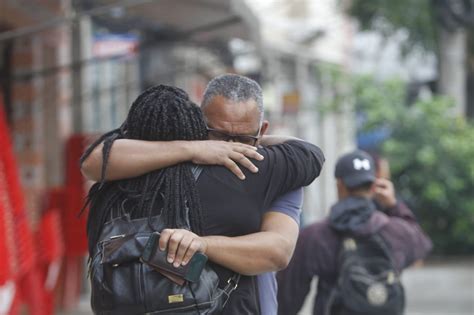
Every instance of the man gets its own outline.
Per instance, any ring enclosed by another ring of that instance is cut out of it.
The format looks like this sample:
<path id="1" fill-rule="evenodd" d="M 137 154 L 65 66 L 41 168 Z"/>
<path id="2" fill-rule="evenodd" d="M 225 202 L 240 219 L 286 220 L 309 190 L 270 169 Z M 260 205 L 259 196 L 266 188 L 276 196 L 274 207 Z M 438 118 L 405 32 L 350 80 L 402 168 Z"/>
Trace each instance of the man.
<path id="1" fill-rule="evenodd" d="M 432 245 L 417 223 L 411 211 L 401 202 L 396 199 L 393 185 L 389 180 L 381 178 L 377 179 L 375 175 L 375 166 L 371 156 L 362 151 L 357 151 L 341 156 L 336 165 L 335 174 L 339 201 L 332 207 L 328 219 L 309 225 L 301 231 L 296 247 L 294 255 L 287 269 L 278 274 L 278 300 L 279 304 L 278 313 L 284 315 L 297 314 L 303 303 L 309 291 L 313 276 L 318 276 L 318 285 L 313 314 L 324 314 L 329 298 L 338 278 L 338 256 L 340 251 L 342 235 L 368 236 L 378 234 L 389 246 L 398 272 L 409 266 L 417 260 L 425 257 L 430 250 Z M 372 198 L 385 210 L 380 209 L 376 210 Z"/>
<path id="2" fill-rule="evenodd" d="M 150 142 L 122 139 L 116 140 L 110 154 L 107 170 L 102 170 L 102 146 L 97 147 L 82 165 L 82 172 L 91 179 L 100 181 L 103 174 L 107 181 L 136 176 L 182 162 L 189 161 L 198 164 L 218 164 L 227 167 L 241 179 L 245 179 L 244 174 L 237 165 L 236 162 L 254 172 L 258 171 L 249 158 L 262 159 L 255 149 L 255 145 L 270 145 L 282 142 L 290 138 L 264 137 L 269 123 L 263 119 L 263 108 L 262 91 L 256 82 L 241 76 L 228 74 L 213 79 L 206 89 L 201 107 L 207 121 L 210 141 L 198 141 Z M 160 239 L 161 249 L 168 248 L 169 260 L 177 266 L 186 262 L 195 251 L 204 249 L 211 260 L 239 273 L 246 275 L 263 274 L 258 277 L 259 298 L 262 314 L 269 315 L 276 314 L 276 282 L 273 273 L 261 273 L 279 270 L 287 266 L 292 254 L 298 233 L 299 216 L 302 203 L 302 188 L 283 196 L 274 202 L 268 211 L 264 214 L 260 232 L 240 237 L 210 237 L 200 238 L 187 231 L 179 230 L 164 230 Z M 227 142 L 211 140 L 223 140 Z"/>

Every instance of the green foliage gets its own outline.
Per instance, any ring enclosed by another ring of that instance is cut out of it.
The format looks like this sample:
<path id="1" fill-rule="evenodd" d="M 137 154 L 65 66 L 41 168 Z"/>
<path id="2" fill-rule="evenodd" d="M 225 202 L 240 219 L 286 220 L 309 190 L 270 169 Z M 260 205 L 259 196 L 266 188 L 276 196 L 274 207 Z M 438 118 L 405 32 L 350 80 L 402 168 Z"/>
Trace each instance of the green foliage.
<path id="1" fill-rule="evenodd" d="M 408 36 L 404 50 L 409 50 L 412 46 L 420 45 L 427 50 L 432 51 L 436 51 L 436 29 L 434 13 L 433 1 L 429 0 L 400 0 L 396 1 L 390 0 L 376 0 L 372 1 L 362 0 L 353 0 L 348 12 L 352 17 L 356 18 L 360 25 L 362 30 L 379 30 L 385 37 L 389 37 L 401 30 L 405 30 Z"/>
<path id="2" fill-rule="evenodd" d="M 361 128 L 366 131 L 383 128 L 391 130 L 391 136 L 382 146 L 382 151 L 389 159 L 391 163 L 393 178 L 401 196 L 412 205 L 422 224 L 434 241 L 436 252 L 448 254 L 474 253 L 474 179 L 474 125 L 463 118 L 451 116 L 452 105 L 447 99 L 436 98 L 407 105 L 404 85 L 399 81 L 375 82 L 369 78 L 357 79 L 354 85 L 354 100 L 359 112 L 364 113 L 366 121 Z M 437 29 L 439 25 L 434 13 L 434 0 L 402 0 L 398 1 L 384 0 L 367 1 L 361 0 L 352 0 L 348 13 L 358 21 L 362 30 L 375 30 L 381 32 L 387 39 L 400 32 L 407 34 L 404 48 L 405 52 L 420 46 L 429 51 L 437 51 Z M 471 53 L 474 40 L 469 43 Z"/>
<path id="3" fill-rule="evenodd" d="M 350 88 L 351 78 L 349 74 L 341 70 L 341 67 L 337 65 L 326 63 L 319 63 L 314 66 L 314 72 L 320 85 L 319 89 L 332 92 L 321 95 L 317 108 L 318 111 L 323 115 L 330 113 L 339 112 L 345 109 L 348 101 L 348 97 L 351 93 Z"/>
<path id="4" fill-rule="evenodd" d="M 405 101 L 404 85 L 398 81 L 379 83 L 367 78 L 357 79 L 354 85 L 355 103 L 358 111 L 364 113 L 367 120 L 362 127 L 364 131 L 381 128 L 389 128 L 392 136 L 382 144 L 382 152 L 390 161 L 393 179 L 400 195 L 412 206 L 422 225 L 434 241 L 436 252 L 446 254 L 473 254 L 474 248 L 474 125 L 463 118 L 452 116 L 451 111 L 452 105 L 447 99 L 439 98 L 417 102 L 408 106 Z"/>

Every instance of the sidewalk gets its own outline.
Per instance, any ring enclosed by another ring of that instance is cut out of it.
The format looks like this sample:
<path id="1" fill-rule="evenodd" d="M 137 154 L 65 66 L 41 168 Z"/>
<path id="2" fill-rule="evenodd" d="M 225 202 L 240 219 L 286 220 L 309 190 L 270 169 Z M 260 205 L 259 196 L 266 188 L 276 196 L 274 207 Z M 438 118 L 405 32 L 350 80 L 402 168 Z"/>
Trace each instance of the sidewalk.
<path id="1" fill-rule="evenodd" d="M 406 290 L 408 315 L 474 315 L 474 261 L 465 261 L 450 261 L 431 263 L 423 267 L 410 269 L 404 273 L 403 278 Z"/>

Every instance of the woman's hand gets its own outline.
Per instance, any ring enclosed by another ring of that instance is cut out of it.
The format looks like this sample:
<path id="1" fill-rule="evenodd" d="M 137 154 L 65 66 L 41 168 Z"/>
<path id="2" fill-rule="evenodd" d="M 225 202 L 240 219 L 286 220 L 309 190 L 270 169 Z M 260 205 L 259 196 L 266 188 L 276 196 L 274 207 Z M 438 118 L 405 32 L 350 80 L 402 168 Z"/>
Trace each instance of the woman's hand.
<path id="1" fill-rule="evenodd" d="M 254 173 L 258 172 L 258 168 L 254 165 L 250 159 L 263 160 L 264 157 L 258 152 L 256 147 L 236 142 L 230 142 L 211 140 L 205 140 L 203 141 L 191 141 L 187 143 L 191 151 L 192 158 L 191 161 L 196 164 L 207 165 L 221 165 L 226 167 L 238 177 L 243 180 L 245 177 L 239 166 L 240 165 Z"/>

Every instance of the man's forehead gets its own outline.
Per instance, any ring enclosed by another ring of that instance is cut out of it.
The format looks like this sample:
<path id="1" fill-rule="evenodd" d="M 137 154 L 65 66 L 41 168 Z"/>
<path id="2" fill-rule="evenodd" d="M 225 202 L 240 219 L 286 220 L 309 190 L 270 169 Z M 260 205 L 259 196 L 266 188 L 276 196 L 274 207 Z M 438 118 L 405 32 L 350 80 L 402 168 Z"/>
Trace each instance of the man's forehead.
<path id="1" fill-rule="evenodd" d="M 256 101 L 252 98 L 245 100 L 236 100 L 229 98 L 224 97 L 226 96 L 217 95 L 212 98 L 208 103 L 208 105 L 204 108 L 208 109 L 209 108 L 213 110 L 239 109 L 245 108 L 258 110 L 258 105 Z"/>
<path id="2" fill-rule="evenodd" d="M 203 110 L 207 123 L 214 128 L 217 128 L 231 132 L 238 133 L 242 132 L 251 133 L 258 129 L 260 121 L 260 113 L 256 101 L 252 99 L 244 102 L 236 102 L 225 98 L 221 96 L 215 96 Z"/>
<path id="3" fill-rule="evenodd" d="M 257 104 L 255 100 L 251 99 L 244 101 L 234 101 L 221 96 L 215 96 L 203 110 L 204 114 L 208 120 L 213 119 L 217 117 L 222 118 L 228 118 L 228 120 L 237 121 L 259 120 L 260 118 L 260 113 Z"/>

